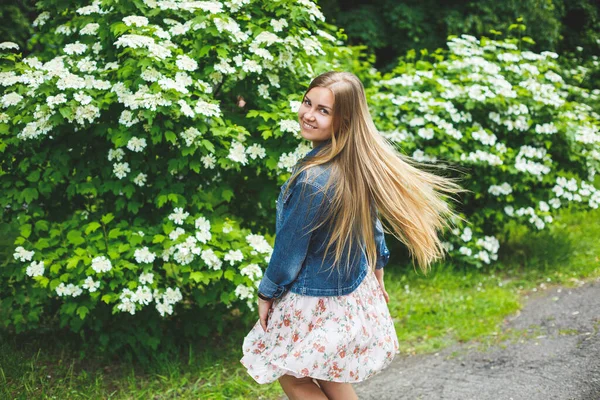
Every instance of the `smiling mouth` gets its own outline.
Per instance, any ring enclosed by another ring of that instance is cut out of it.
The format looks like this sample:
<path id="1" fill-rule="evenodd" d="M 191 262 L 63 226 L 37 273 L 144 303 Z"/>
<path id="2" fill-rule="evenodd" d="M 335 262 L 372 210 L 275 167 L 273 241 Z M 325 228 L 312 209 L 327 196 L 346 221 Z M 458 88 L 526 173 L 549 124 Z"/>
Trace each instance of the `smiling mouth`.
<path id="1" fill-rule="evenodd" d="M 313 127 L 315 126 L 310 125 L 303 121 L 303 126 L 308 129 L 316 129 L 316 127 Z"/>

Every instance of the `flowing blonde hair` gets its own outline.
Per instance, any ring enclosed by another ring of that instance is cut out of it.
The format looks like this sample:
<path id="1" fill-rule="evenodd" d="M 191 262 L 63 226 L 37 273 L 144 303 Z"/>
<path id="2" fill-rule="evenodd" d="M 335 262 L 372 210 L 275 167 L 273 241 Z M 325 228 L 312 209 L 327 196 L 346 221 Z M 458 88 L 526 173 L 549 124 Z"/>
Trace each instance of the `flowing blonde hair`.
<path id="1" fill-rule="evenodd" d="M 407 246 L 412 259 L 417 261 L 425 275 L 433 262 L 444 257 L 446 251 L 437 233 L 450 226 L 449 222 L 459 218 L 450 208 L 446 200 L 450 195 L 465 191 L 453 179 L 435 175 L 419 168 L 434 166 L 419 163 L 397 151 L 394 145 L 377 131 L 369 111 L 363 85 L 353 73 L 332 71 L 321 74 L 310 83 L 305 95 L 314 87 L 328 88 L 334 95 L 332 134 L 331 139 L 322 144 L 323 148 L 313 157 L 307 158 L 298 163 L 285 190 L 289 189 L 294 181 L 302 171 L 324 164 L 331 167 L 330 177 L 323 191 L 327 193 L 330 186 L 335 183 L 335 190 L 325 217 L 312 230 L 328 222 L 330 238 L 325 251 L 326 256 L 331 246 L 335 245 L 335 258 L 334 267 L 339 267 L 344 249 L 351 249 L 356 241 L 366 255 L 369 266 L 375 268 L 377 251 L 374 239 L 374 215 L 380 216 L 385 232 L 390 233 Z M 352 266 L 347 258 L 345 265 L 346 272 Z"/>

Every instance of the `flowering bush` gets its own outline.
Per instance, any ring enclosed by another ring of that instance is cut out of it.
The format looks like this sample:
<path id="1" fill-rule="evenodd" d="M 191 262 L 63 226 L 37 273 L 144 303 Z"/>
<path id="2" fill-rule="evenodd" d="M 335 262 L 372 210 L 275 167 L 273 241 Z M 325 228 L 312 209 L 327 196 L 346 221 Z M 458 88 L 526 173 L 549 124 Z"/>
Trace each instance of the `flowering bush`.
<path id="1" fill-rule="evenodd" d="M 20 331 L 39 326 L 41 317 L 60 316 L 60 324 L 79 332 L 98 331 L 103 347 L 115 351 L 126 343 L 155 347 L 170 319 L 176 319 L 192 337 L 213 330 L 233 306 L 253 309 L 258 282 L 271 254 L 272 236 L 260 233 L 272 229 L 277 186 L 297 159 L 311 149 L 306 143 L 298 147 L 299 127 L 294 114 L 302 91 L 317 72 L 334 68 L 351 53 L 338 42 L 345 37 L 326 22 L 316 5 L 308 0 L 259 2 L 249 0 L 197 1 L 145 0 L 141 2 L 96 1 L 84 7 L 74 1 L 45 0 L 37 4 L 43 11 L 34 22 L 38 41 L 45 44 L 45 52 L 22 59 L 14 42 L 1 43 L 2 65 L 0 84 L 4 89 L 0 98 L 1 204 L 2 220 L 18 228 L 12 259 L 0 270 L 1 314 L 3 323 Z M 115 339 L 119 330 L 130 333 Z"/>
<path id="2" fill-rule="evenodd" d="M 455 258 L 479 266 L 495 261 L 500 244 L 497 237 L 506 221 L 513 218 L 541 229 L 553 221 L 553 215 L 558 208 L 572 204 L 597 208 L 600 202 L 600 192 L 593 184 L 596 173 L 600 168 L 600 147 L 599 116 L 589 104 L 597 103 L 600 91 L 587 89 L 569 82 L 573 75 L 570 69 L 564 70 L 557 62 L 558 55 L 551 52 L 535 53 L 524 49 L 532 40 L 528 38 L 495 40 L 465 35 L 451 38 L 448 43 L 449 50 L 426 54 L 417 59 L 414 51 L 390 73 L 382 77 L 370 90 L 370 99 L 376 124 L 384 135 L 417 160 L 432 163 L 447 162 L 452 165 L 460 164 L 465 172 L 462 184 L 471 191 L 461 199 L 462 215 L 469 224 L 461 224 L 448 235 L 446 246 Z"/>

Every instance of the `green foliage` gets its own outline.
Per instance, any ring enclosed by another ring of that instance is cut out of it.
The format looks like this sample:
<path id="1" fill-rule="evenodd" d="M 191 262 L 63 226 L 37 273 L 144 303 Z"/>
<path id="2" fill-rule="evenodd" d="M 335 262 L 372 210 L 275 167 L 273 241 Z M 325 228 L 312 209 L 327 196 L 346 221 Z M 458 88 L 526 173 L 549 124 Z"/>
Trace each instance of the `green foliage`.
<path id="1" fill-rule="evenodd" d="M 277 188 L 297 159 L 311 148 L 299 141 L 299 125 L 292 105 L 315 74 L 349 62 L 350 50 L 337 45 L 345 36 L 327 23 L 313 2 L 278 1 L 267 3 L 240 1 L 226 5 L 217 2 L 177 3 L 148 0 L 140 2 L 101 1 L 85 6 L 70 0 L 39 1 L 40 13 L 33 23 L 40 31 L 30 40 L 35 52 L 23 59 L 9 42 L 1 51 L 0 146 L 0 218 L 13 241 L 0 270 L 0 317 L 4 326 L 22 332 L 47 325 L 64 327 L 78 333 L 90 347 L 113 353 L 128 349 L 141 358 L 160 348 L 168 349 L 182 339 L 193 340 L 222 331 L 229 322 L 255 316 L 255 288 L 270 257 Z"/>
<path id="2" fill-rule="evenodd" d="M 418 161 L 441 164 L 447 175 L 456 176 L 453 166 L 460 165 L 462 184 L 470 191 L 460 197 L 459 211 L 467 224 L 455 220 L 458 226 L 446 236 L 446 246 L 455 259 L 478 266 L 495 261 L 500 244 L 499 235 L 505 224 L 514 219 L 530 224 L 540 230 L 552 222 L 558 207 L 586 207 L 597 208 L 600 203 L 600 192 L 594 184 L 600 165 L 600 117 L 589 104 L 597 104 L 600 92 L 579 86 L 572 73 L 557 62 L 558 54 L 550 52 L 535 53 L 527 49 L 530 41 L 527 37 L 496 40 L 464 35 L 450 38 L 447 49 L 433 52 L 409 53 L 391 73 L 385 75 L 369 89 L 369 102 L 376 125 L 384 136 Z M 519 23 L 513 29 L 522 29 Z"/>
<path id="3" fill-rule="evenodd" d="M 326 0 L 321 2 L 326 16 L 347 32 L 350 44 L 356 45 L 360 44 L 368 46 L 377 56 L 377 67 L 388 73 L 394 66 L 396 59 L 412 49 L 425 49 L 432 50 L 444 46 L 448 35 L 469 34 L 475 36 L 486 36 L 493 32 L 509 33 L 515 20 L 520 18 L 527 28 L 525 32 L 516 33 L 534 38 L 536 44 L 532 49 L 539 52 L 543 50 L 572 51 L 579 45 L 588 48 L 597 46 L 596 42 L 599 37 L 597 5 L 588 0 L 567 1 L 561 0 L 520 0 L 498 1 L 491 0 L 452 2 L 435 0 L 417 1 L 398 1 L 388 0 L 362 1 L 350 3 Z"/>

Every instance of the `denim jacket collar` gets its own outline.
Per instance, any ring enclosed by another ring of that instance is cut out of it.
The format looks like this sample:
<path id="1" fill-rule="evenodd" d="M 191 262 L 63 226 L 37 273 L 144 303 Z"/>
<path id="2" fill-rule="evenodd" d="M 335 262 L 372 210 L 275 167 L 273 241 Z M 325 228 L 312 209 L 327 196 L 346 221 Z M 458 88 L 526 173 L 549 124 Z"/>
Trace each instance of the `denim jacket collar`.
<path id="1" fill-rule="evenodd" d="M 303 158 L 311 157 L 315 155 L 323 149 L 326 144 L 331 143 L 331 138 L 322 142 L 308 152 Z"/>

